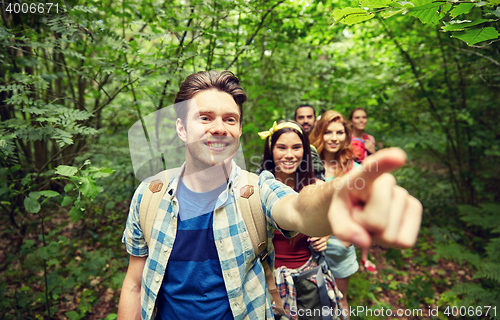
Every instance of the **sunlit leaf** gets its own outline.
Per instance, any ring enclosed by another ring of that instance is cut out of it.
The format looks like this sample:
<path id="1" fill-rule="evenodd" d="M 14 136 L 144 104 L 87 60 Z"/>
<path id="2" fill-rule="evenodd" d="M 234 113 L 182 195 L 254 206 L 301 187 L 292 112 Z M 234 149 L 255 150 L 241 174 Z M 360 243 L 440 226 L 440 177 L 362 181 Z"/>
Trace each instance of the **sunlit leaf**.
<path id="1" fill-rule="evenodd" d="M 454 32 L 452 37 L 459 39 L 467 43 L 469 46 L 483 41 L 490 40 L 498 38 L 499 34 L 495 28 L 491 27 L 487 27 L 485 28 L 481 28 L 469 29 L 463 32 Z"/>
<path id="2" fill-rule="evenodd" d="M 408 14 L 413 16 L 419 19 L 423 24 L 431 23 L 435 25 L 439 23 L 439 10 L 442 4 L 443 3 L 437 2 L 439 3 L 429 3 L 421 6 L 410 8 L 408 10 Z"/>
<path id="3" fill-rule="evenodd" d="M 461 3 L 453 9 L 450 13 L 450 15 L 454 18 L 458 16 L 458 15 L 465 14 L 469 13 L 474 6 L 474 4 L 472 3 Z"/>
<path id="4" fill-rule="evenodd" d="M 94 180 L 88 177 L 82 177 L 81 179 L 82 185 L 80 189 L 83 195 L 92 199 L 93 198 L 98 195 L 98 191 Z"/>
<path id="5" fill-rule="evenodd" d="M 451 21 L 450 24 L 449 24 L 441 28 L 445 31 L 461 31 L 468 27 L 474 26 L 485 22 L 491 21 L 493 20 L 479 19 L 478 20 L 472 21 L 468 20 L 456 21 Z"/>
<path id="6" fill-rule="evenodd" d="M 56 168 L 56 173 L 60 175 L 72 177 L 70 176 L 74 176 L 78 171 L 78 168 L 70 166 L 62 165 L 61 165 Z"/>
<path id="7" fill-rule="evenodd" d="M 47 197 L 48 198 L 60 196 L 60 194 L 58 192 L 50 190 L 42 190 L 44 191 L 39 191 L 39 193 L 43 196 Z"/>
<path id="8" fill-rule="evenodd" d="M 351 25 L 368 20 L 374 17 L 374 14 L 368 12 L 360 8 L 345 7 L 347 8 L 333 10 L 332 14 L 336 22 L 341 22 L 348 25 Z"/>
<path id="9" fill-rule="evenodd" d="M 387 10 L 382 12 L 381 15 L 384 19 L 390 18 L 391 17 L 395 15 L 403 12 L 407 10 L 406 8 L 401 8 L 403 9 L 395 10 Z"/>
<path id="10" fill-rule="evenodd" d="M 359 3 L 361 7 L 378 8 L 388 7 L 388 6 L 392 5 L 397 1 L 393 0 L 361 0 Z"/>

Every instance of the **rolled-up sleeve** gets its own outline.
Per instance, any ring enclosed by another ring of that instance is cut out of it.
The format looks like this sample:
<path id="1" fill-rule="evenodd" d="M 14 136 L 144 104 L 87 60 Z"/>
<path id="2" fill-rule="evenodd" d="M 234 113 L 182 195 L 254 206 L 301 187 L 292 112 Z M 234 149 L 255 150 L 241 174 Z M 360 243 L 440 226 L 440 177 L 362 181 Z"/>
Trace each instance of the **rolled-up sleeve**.
<path id="1" fill-rule="evenodd" d="M 298 232 L 285 230 L 279 227 L 276 223 L 272 216 L 272 212 L 275 205 L 279 200 L 289 195 L 296 194 L 298 193 L 296 191 L 277 180 L 275 178 L 271 172 L 267 171 L 263 171 L 259 176 L 259 187 L 260 199 L 266 216 L 266 220 L 271 224 L 273 228 L 280 231 L 285 237 L 290 238 L 298 234 L 296 233 Z"/>
<path id="2" fill-rule="evenodd" d="M 148 183 L 142 182 L 136 190 L 133 197 L 130 205 L 129 214 L 127 220 L 125 229 L 123 233 L 122 242 L 125 243 L 127 252 L 131 255 L 139 257 L 143 257 L 148 255 L 148 248 L 147 244 L 145 240 L 144 234 L 140 225 L 139 210 L 142 197 L 145 189 Z"/>

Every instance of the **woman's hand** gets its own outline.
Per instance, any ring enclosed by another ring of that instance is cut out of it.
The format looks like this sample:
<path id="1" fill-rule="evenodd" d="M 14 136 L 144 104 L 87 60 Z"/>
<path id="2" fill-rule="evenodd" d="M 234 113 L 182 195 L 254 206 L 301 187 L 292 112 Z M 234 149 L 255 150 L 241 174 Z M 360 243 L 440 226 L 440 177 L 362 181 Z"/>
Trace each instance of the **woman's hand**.
<path id="1" fill-rule="evenodd" d="M 371 140 L 367 139 L 364 139 L 365 145 L 365 147 L 368 152 L 368 154 L 372 154 L 375 153 L 375 147 Z"/>
<path id="2" fill-rule="evenodd" d="M 314 250 L 315 251 L 325 251 L 327 247 L 327 242 L 330 237 L 331 236 L 327 236 L 323 237 L 312 237 L 308 239 Z"/>

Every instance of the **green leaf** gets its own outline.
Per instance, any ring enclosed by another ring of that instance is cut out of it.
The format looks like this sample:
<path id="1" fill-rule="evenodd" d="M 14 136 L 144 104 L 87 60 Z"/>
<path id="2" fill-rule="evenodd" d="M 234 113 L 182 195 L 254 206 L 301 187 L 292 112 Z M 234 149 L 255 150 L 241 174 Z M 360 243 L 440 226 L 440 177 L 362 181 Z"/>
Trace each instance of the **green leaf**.
<path id="1" fill-rule="evenodd" d="M 37 252 L 40 257 L 45 260 L 49 259 L 50 255 L 47 249 L 47 247 L 41 247 L 37 249 Z"/>
<path id="2" fill-rule="evenodd" d="M 40 198 L 41 194 L 40 192 L 32 191 L 34 192 L 30 192 L 29 197 L 32 199 L 36 201 L 37 200 Z"/>
<path id="3" fill-rule="evenodd" d="M 368 12 L 360 8 L 347 7 L 340 10 L 338 9 L 334 10 L 332 14 L 336 22 L 341 22 L 348 25 L 351 25 L 368 20 L 373 18 L 374 14 Z"/>
<path id="4" fill-rule="evenodd" d="M 39 203 L 35 200 L 29 197 L 26 197 L 24 200 L 24 205 L 27 212 L 33 213 L 37 213 L 40 211 L 41 207 Z"/>
<path id="5" fill-rule="evenodd" d="M 10 192 L 11 190 L 11 188 L 6 187 L 4 188 L 0 188 L 0 196 L 4 194 L 6 194 Z"/>
<path id="6" fill-rule="evenodd" d="M 20 166 L 22 165 L 18 164 L 10 168 L 10 171 L 13 173 L 17 171 L 22 167 Z"/>
<path id="7" fill-rule="evenodd" d="M 56 168 L 56 173 L 60 175 L 72 177 L 70 176 L 74 176 L 78 171 L 78 168 L 70 166 L 62 165 L 61 165 Z"/>
<path id="8" fill-rule="evenodd" d="M 26 240 L 24 244 L 23 243 L 22 247 L 27 248 L 28 248 L 32 247 L 35 243 L 35 241 L 31 239 L 27 239 L 29 240 Z"/>
<path id="9" fill-rule="evenodd" d="M 98 193 L 98 191 L 94 180 L 88 177 L 82 177 L 80 180 L 82 184 L 80 188 L 81 191 L 83 195 L 92 199 L 96 197 Z"/>
<path id="10" fill-rule="evenodd" d="M 113 201 L 108 201 L 105 206 L 106 209 L 112 209 L 115 207 L 116 203 Z"/>
<path id="11" fill-rule="evenodd" d="M 69 213 L 70 216 L 73 221 L 76 222 L 82 218 L 83 216 L 83 214 L 80 207 L 76 205 L 72 207 Z"/>
<path id="12" fill-rule="evenodd" d="M 39 191 L 40 194 L 48 198 L 60 196 L 60 194 L 58 192 L 50 190 L 42 190 L 44 191 Z"/>
<path id="13" fill-rule="evenodd" d="M 466 20 L 459 20 L 451 21 L 450 24 L 449 24 L 441 28 L 445 31 L 461 31 L 468 27 L 474 26 L 485 22 L 491 21 L 493 20 L 479 19 L 474 21 Z"/>
<path id="14" fill-rule="evenodd" d="M 68 192 L 74 189 L 75 187 L 76 186 L 72 183 L 69 183 L 65 185 L 64 190 L 66 192 Z"/>
<path id="15" fill-rule="evenodd" d="M 47 248 L 48 251 L 52 254 L 54 254 L 58 252 L 59 250 L 59 246 L 58 242 L 53 241 L 51 242 L 50 242 Z"/>
<path id="16" fill-rule="evenodd" d="M 105 319 L 106 320 L 115 320 L 117 319 L 117 315 L 116 313 L 112 313 L 108 315 L 107 315 Z"/>
<path id="17" fill-rule="evenodd" d="M 498 17 L 500 17 L 500 6 L 498 7 L 493 11 L 490 12 Z"/>
<path id="18" fill-rule="evenodd" d="M 439 13 L 440 15 L 439 8 L 443 5 L 440 2 L 436 3 L 429 3 L 421 6 L 413 7 L 408 8 L 408 14 L 417 18 L 424 24 L 431 23 L 437 25 L 439 22 Z"/>
<path id="19" fill-rule="evenodd" d="M 499 34 L 495 28 L 491 27 L 484 28 L 479 28 L 469 29 L 463 32 L 454 32 L 452 37 L 459 39 L 465 42 L 470 46 L 479 42 L 498 38 Z"/>
<path id="20" fill-rule="evenodd" d="M 450 15 L 454 18 L 458 16 L 458 15 L 465 14 L 469 13 L 474 6 L 474 4 L 472 3 L 461 3 L 453 9 L 450 13 Z"/>
<path id="21" fill-rule="evenodd" d="M 63 207 L 68 205 L 72 203 L 73 199 L 72 197 L 66 196 L 65 196 L 62 201 L 61 203 L 61 207 L 62 205 Z"/>
<path id="22" fill-rule="evenodd" d="M 395 0 L 362 0 L 359 2 L 360 6 L 360 7 L 379 8 L 387 7 L 393 5 L 395 2 Z"/>
<path id="23" fill-rule="evenodd" d="M 80 319 L 80 315 L 76 312 L 72 310 L 73 311 L 69 311 L 64 314 L 69 318 L 67 319 L 74 320 Z"/>
<path id="24" fill-rule="evenodd" d="M 448 3 L 445 3 L 445 4 L 441 6 L 439 14 L 439 19 L 442 20 L 450 10 L 452 8 L 452 4 Z"/>

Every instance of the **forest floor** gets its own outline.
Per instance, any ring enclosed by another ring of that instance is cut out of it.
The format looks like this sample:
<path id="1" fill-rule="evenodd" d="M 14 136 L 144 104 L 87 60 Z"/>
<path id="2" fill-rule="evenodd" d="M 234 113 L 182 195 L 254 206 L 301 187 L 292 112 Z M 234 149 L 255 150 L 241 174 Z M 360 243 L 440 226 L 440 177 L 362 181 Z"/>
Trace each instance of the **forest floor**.
<path id="1" fill-rule="evenodd" d="M 418 245 L 412 249 L 401 250 L 401 260 L 387 259 L 387 249 L 375 244 L 369 250 L 370 257 L 377 266 L 378 275 L 371 275 L 361 268 L 351 279 L 349 290 L 353 289 L 348 295 L 360 293 L 360 297 L 352 297 L 351 310 L 359 307 L 379 309 L 383 306 L 386 311 L 389 305 L 394 314 L 397 310 L 414 313 L 414 316 L 370 317 L 351 317 L 351 319 L 380 319 L 384 318 L 399 319 L 429 319 L 438 317 L 429 314 L 430 310 L 435 310 L 440 295 L 451 288 L 454 283 L 471 281 L 470 271 L 465 267 L 450 261 L 439 260 L 434 264 L 428 265 L 422 264 L 422 257 L 432 258 L 434 254 L 433 249 L 422 250 Z M 118 290 L 114 291 L 110 289 L 102 288 L 102 293 L 100 299 L 93 307 L 88 319 L 94 320 L 106 318 L 108 314 L 117 312 L 117 305 L 119 294 Z M 443 308 L 439 306 L 439 315 L 443 316 Z M 419 306 L 415 308 L 415 300 L 420 302 Z M 432 241 L 431 237 L 423 241 Z M 419 315 L 415 309 L 421 310 Z M 412 298 L 414 302 L 408 303 Z M 367 294 L 373 291 L 373 295 Z M 411 310 L 408 305 L 413 306 Z M 397 267 L 395 261 L 399 264 Z"/>

